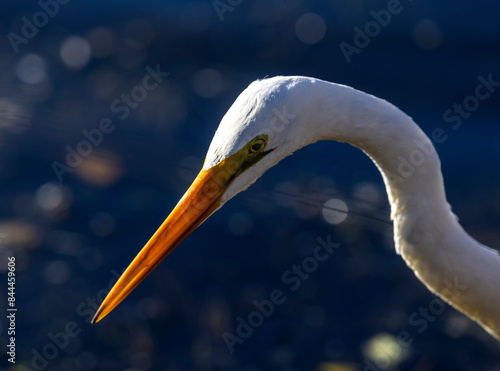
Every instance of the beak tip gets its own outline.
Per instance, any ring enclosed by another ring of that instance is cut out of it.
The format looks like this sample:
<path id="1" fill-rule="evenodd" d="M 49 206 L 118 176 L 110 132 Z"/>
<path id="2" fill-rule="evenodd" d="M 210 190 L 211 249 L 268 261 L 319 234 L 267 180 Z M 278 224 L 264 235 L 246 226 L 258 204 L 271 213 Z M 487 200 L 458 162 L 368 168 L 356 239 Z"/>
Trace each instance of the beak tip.
<path id="1" fill-rule="evenodd" d="M 191 232 L 219 208 L 221 197 L 227 187 L 227 182 L 221 185 L 219 177 L 228 173 L 227 165 L 222 169 L 210 170 L 202 170 L 181 200 L 163 223 L 135 258 L 111 289 L 92 319 L 90 323 L 94 324 L 100 321 L 108 314 L 182 241 Z"/>
<path id="2" fill-rule="evenodd" d="M 95 324 L 99 322 L 102 318 L 100 318 L 101 316 L 101 312 L 99 309 L 95 314 L 90 323 L 93 324 Z"/>

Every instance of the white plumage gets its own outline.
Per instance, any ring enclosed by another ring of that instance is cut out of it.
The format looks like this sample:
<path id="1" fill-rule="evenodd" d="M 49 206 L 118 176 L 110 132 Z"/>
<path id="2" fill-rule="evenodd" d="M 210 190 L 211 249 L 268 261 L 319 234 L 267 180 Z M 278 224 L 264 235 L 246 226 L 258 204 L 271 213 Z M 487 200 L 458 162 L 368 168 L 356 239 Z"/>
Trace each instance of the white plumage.
<path id="1" fill-rule="evenodd" d="M 497 252 L 479 243 L 469 236 L 458 223 L 446 200 L 439 158 L 430 140 L 408 115 L 386 101 L 345 86 L 305 77 L 284 77 L 280 76 L 254 82 L 240 95 L 224 117 L 210 145 L 204 168 L 208 169 L 238 151 L 252 138 L 264 132 L 269 134 L 267 148 L 276 148 L 255 165 L 237 177 L 229 186 L 223 196 L 222 201 L 226 202 L 239 192 L 245 189 L 280 160 L 302 147 L 320 140 L 332 140 L 349 143 L 365 152 L 374 162 L 382 174 L 391 205 L 391 216 L 394 221 L 394 237 L 397 251 L 422 282 L 433 292 L 480 324 L 493 336 L 500 339 L 500 257 Z M 276 119 L 276 111 L 295 115 L 288 125 L 282 125 L 282 131 L 272 130 L 269 123 Z"/>
<path id="2" fill-rule="evenodd" d="M 349 143 L 362 150 L 371 158 L 382 174 L 391 205 L 391 216 L 394 222 L 394 237 L 397 251 L 420 280 L 433 292 L 478 323 L 493 336 L 500 340 L 500 256 L 497 252 L 480 244 L 468 235 L 458 223 L 446 200 L 439 158 L 430 140 L 409 116 L 388 102 L 349 87 L 306 77 L 279 77 L 255 81 L 239 96 L 222 120 L 212 141 L 202 170 L 190 188 L 163 224 L 130 265 L 102 304 L 93 320 L 97 322 L 108 313 L 124 298 L 191 232 L 226 202 L 256 181 L 263 173 L 282 159 L 302 147 L 320 140 L 332 140 Z"/>

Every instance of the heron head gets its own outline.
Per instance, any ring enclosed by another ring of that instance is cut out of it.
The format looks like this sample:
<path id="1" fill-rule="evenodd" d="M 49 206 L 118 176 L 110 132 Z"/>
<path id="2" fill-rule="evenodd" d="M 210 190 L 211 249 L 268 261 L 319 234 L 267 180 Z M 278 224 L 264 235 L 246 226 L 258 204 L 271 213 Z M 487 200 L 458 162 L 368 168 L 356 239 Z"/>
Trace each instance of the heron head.
<path id="1" fill-rule="evenodd" d="M 238 97 L 223 118 L 213 138 L 206 156 L 202 172 L 209 172 L 217 178 L 223 189 L 220 199 L 220 206 L 255 182 L 263 173 L 289 154 L 303 146 L 306 141 L 302 134 L 297 132 L 302 126 L 294 124 L 300 117 L 300 111 L 299 104 L 300 100 L 299 89 L 295 89 L 296 85 L 307 83 L 307 78 L 278 76 L 271 78 L 258 80 L 249 85 Z"/>
<path id="2" fill-rule="evenodd" d="M 289 97 L 294 95 L 292 87 L 303 79 L 298 77 L 280 77 L 254 81 L 239 96 L 223 118 L 215 134 L 210 146 L 202 169 L 190 187 L 171 213 L 123 274 L 101 305 L 92 322 L 98 322 L 117 305 L 190 233 L 228 200 L 248 187 L 266 171 L 284 157 L 302 146 L 286 140 L 292 133 L 295 138 L 299 134 L 293 132 L 295 125 L 292 124 L 297 115 L 294 111 L 298 108 Z"/>

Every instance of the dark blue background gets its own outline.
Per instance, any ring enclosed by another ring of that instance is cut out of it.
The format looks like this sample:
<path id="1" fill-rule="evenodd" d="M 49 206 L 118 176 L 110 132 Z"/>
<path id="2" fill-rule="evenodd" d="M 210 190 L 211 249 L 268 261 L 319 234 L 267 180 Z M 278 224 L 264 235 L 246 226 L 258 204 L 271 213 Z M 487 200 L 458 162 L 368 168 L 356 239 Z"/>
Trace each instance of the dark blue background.
<path id="1" fill-rule="evenodd" d="M 89 2 L 70 0 L 15 54 L 7 36 L 10 31 L 21 35 L 22 19 L 40 11 L 39 5 L 22 1 L 0 5 L 0 221 L 1 271 L 6 271 L 7 256 L 16 256 L 17 364 L 32 368 L 34 353 L 54 350 L 49 334 L 58 334 L 75 325 L 75 337 L 58 336 L 63 345 L 43 369 L 56 370 L 367 370 L 365 343 L 385 332 L 395 337 L 407 330 L 413 341 L 391 367 L 400 370 L 495 370 L 500 352 L 497 342 L 450 306 L 424 327 L 410 323 L 413 314 L 437 302 L 394 252 L 388 204 L 380 175 L 366 155 L 345 144 L 319 143 L 302 150 L 272 169 L 247 191 L 237 196 L 193 233 L 132 294 L 98 325 L 88 324 L 94 311 L 85 304 L 105 289 L 116 271 L 120 273 L 154 232 L 196 176 L 218 122 L 240 92 L 254 79 L 277 75 L 306 75 L 349 85 L 391 101 L 415 119 L 427 133 L 440 126 L 450 137 L 436 147 L 441 157 L 448 198 L 465 229 L 484 244 L 500 248 L 500 128 L 498 120 L 500 92 L 493 93 L 455 130 L 443 118 L 444 112 L 474 93 L 480 75 L 500 82 L 500 4 L 489 1 L 402 1 L 403 9 L 349 64 L 338 47 L 341 42 L 353 43 L 356 27 L 364 28 L 373 18 L 369 11 L 387 9 L 387 1 L 244 0 L 221 20 L 210 1 Z M 251 302 L 266 300 L 274 289 L 281 289 L 288 298 L 243 344 L 237 344 L 230 355 L 222 336 L 227 331 L 235 334 L 238 316 L 245 318 L 256 308 Z M 66 146 L 74 147 L 84 138 L 81 131 L 94 129 L 105 116 L 111 118 L 116 127 L 82 163 L 59 183 L 51 164 L 65 161 Z M 122 121 L 110 108 L 111 102 L 141 83 L 148 66 L 158 66 L 171 75 Z M 283 273 L 312 254 L 318 236 L 341 245 L 294 293 L 281 279 Z M 113 37 L 102 54 L 94 53 L 81 68 L 69 68 L 60 57 L 61 46 L 72 36 L 85 37 L 93 48 L 98 27 Z M 323 38 L 315 44 L 303 44 L 296 32 L 297 21 L 307 12 L 322 16 L 327 29 Z M 346 221 L 338 225 L 328 224 L 322 216 L 323 204 L 330 198 L 340 198 L 350 207 Z M 32 53 L 44 62 L 45 77 L 34 83 L 25 82 L 21 61 Z M 367 182 L 376 195 L 361 203 L 358 190 Z M 3 350 L 7 341 L 7 322 L 2 320 L 0 338 Z M 22 370 L 8 364 L 2 354 L 2 368 Z M 6 303 L 6 276 L 0 300 Z M 437 42 L 422 48 L 421 38 Z M 208 93 L 199 92 L 205 81 L 211 88 Z M 380 354 L 379 369 L 386 369 Z"/>

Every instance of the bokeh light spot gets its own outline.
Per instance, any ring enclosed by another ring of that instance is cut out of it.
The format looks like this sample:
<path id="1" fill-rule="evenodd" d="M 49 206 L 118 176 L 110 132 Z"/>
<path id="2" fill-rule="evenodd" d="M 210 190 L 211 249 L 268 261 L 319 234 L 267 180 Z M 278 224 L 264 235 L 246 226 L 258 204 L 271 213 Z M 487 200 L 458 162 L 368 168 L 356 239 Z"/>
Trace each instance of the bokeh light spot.
<path id="1" fill-rule="evenodd" d="M 408 354 L 407 348 L 403 348 L 398 342 L 397 338 L 390 334 L 380 333 L 370 339 L 363 345 L 362 349 L 363 355 L 375 363 L 379 368 L 386 369 L 391 369 L 396 366 L 406 358 Z"/>
<path id="2" fill-rule="evenodd" d="M 46 64 L 43 58 L 35 54 L 27 54 L 20 59 L 16 66 L 16 76 L 23 82 L 29 84 L 37 84 L 41 82 L 47 78 L 46 71 Z"/>
<path id="3" fill-rule="evenodd" d="M 53 261 L 46 266 L 44 270 L 43 275 L 47 282 L 58 285 L 66 283 L 70 275 L 70 268 L 68 264 L 62 261 Z"/>
<path id="4" fill-rule="evenodd" d="M 298 186 L 294 183 L 289 181 L 285 181 L 277 184 L 274 189 L 274 198 L 277 205 L 284 207 L 293 207 L 296 203 L 298 196 L 299 190 Z"/>
<path id="5" fill-rule="evenodd" d="M 115 228 L 115 221 L 113 216 L 105 212 L 101 212 L 94 215 L 90 222 L 91 228 L 94 234 L 100 237 L 104 237 L 108 236 L 112 234 Z"/>
<path id="6" fill-rule="evenodd" d="M 322 212 L 324 218 L 328 223 L 333 224 L 339 224 L 343 222 L 347 218 L 348 212 L 348 207 L 345 202 L 339 199 L 330 199 L 324 204 Z"/>
<path id="7" fill-rule="evenodd" d="M 360 369 L 357 364 L 352 363 L 340 362 L 325 362 L 321 364 L 320 364 L 316 371 L 359 371 Z"/>
<path id="8" fill-rule="evenodd" d="M 91 49 L 91 53 L 93 57 L 98 58 L 104 58 L 109 56 L 115 53 L 116 49 L 116 36 L 113 30 L 109 28 L 103 27 L 93 28 L 87 35 L 87 38 Z"/>
<path id="9" fill-rule="evenodd" d="M 31 249 L 39 247 L 43 239 L 43 232 L 41 228 L 36 225 L 21 219 L 7 220 L 0 222 L 0 250 L 12 248 L 19 249 Z M 16 267 L 17 270 L 20 267 Z"/>
<path id="10" fill-rule="evenodd" d="M 0 99 L 0 129 L 6 129 L 10 132 L 14 134 L 21 134 L 25 132 L 28 128 L 31 122 L 31 116 L 27 107 L 8 99 Z"/>
<path id="11" fill-rule="evenodd" d="M 83 180 L 88 183 L 96 186 L 107 187 L 112 185 L 119 181 L 122 177 L 124 172 L 122 163 L 122 159 L 112 152 L 106 151 L 95 151 L 90 155 L 83 158 L 83 160 L 79 166 L 75 168 L 76 175 Z"/>
<path id="12" fill-rule="evenodd" d="M 195 73 L 192 84 L 194 90 L 196 94 L 204 98 L 212 98 L 217 96 L 221 92 L 222 88 L 222 78 L 219 72 L 215 70 L 211 69 L 204 69 Z"/>
<path id="13" fill-rule="evenodd" d="M 326 31 L 326 24 L 322 17 L 314 13 L 308 13 L 301 16 L 296 22 L 295 27 L 296 34 L 300 41 L 306 44 L 315 44 L 319 42 L 324 38 Z"/>
<path id="14" fill-rule="evenodd" d="M 80 69 L 84 67 L 88 62 L 90 58 L 91 53 L 91 49 L 89 43 L 85 38 L 77 36 L 72 36 L 65 39 L 60 49 L 60 56 L 62 61 L 68 68 L 75 69 Z"/>
<path id="15" fill-rule="evenodd" d="M 374 209 L 380 206 L 384 200 L 384 196 L 381 189 L 376 183 L 368 182 L 362 182 L 355 185 L 352 192 L 352 196 L 355 201 L 355 207 L 358 209 L 366 210 L 366 211 Z"/>
<path id="16" fill-rule="evenodd" d="M 428 19 L 423 19 L 416 25 L 413 31 L 413 37 L 415 42 L 420 48 L 425 49 L 433 49 L 439 46 L 443 43 L 443 35 L 441 30 L 437 23 L 432 20 Z"/>
<path id="17" fill-rule="evenodd" d="M 37 190 L 35 198 L 37 206 L 42 210 L 47 213 L 52 213 L 68 209 L 72 205 L 73 197 L 72 193 L 68 187 L 58 184 L 54 182 L 50 182 L 44 184 Z"/>

